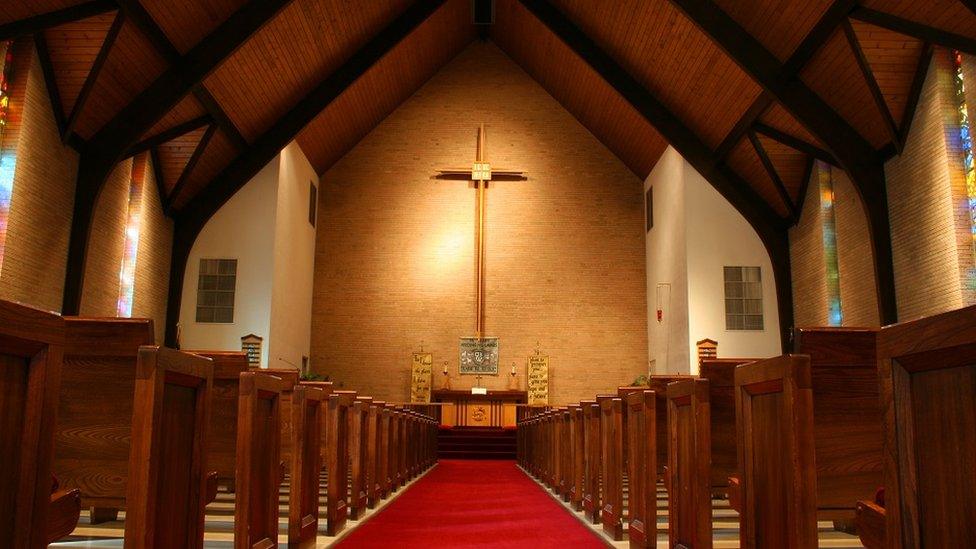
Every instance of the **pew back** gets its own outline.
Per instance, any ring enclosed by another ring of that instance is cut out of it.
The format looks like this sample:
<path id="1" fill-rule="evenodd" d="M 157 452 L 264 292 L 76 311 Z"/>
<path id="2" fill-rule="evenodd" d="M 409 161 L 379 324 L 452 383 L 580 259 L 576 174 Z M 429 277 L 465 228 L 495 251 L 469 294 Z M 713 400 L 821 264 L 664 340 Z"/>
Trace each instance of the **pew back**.
<path id="1" fill-rule="evenodd" d="M 211 359 L 213 363 L 213 384 L 210 429 L 208 433 L 207 465 L 209 469 L 217 472 L 218 483 L 228 487 L 231 491 L 235 489 L 234 478 L 236 463 L 237 418 L 240 374 L 248 370 L 247 354 L 239 351 L 211 351 L 193 350 L 188 352 Z"/>
<path id="2" fill-rule="evenodd" d="M 327 467 L 328 475 L 327 498 L 327 535 L 335 535 L 344 528 L 348 515 L 349 467 L 349 411 L 356 398 L 356 391 L 333 391 L 328 398 L 328 411 L 327 415 L 329 440 Z"/>
<path id="3" fill-rule="evenodd" d="M 705 358 L 700 361 L 699 374 L 701 378 L 708 380 L 711 447 L 711 475 L 710 479 L 713 495 L 726 496 L 729 476 L 738 476 L 738 464 L 735 433 L 734 371 L 736 366 L 755 361 L 755 359 L 727 358 Z"/>
<path id="4" fill-rule="evenodd" d="M 687 379 L 669 383 L 667 392 L 669 437 L 668 455 L 669 471 L 669 484 L 672 488 L 669 497 L 669 536 L 672 543 L 698 549 L 708 549 L 712 547 L 711 501 L 710 479 L 711 471 L 709 393 L 709 381 L 702 379 Z"/>
<path id="5" fill-rule="evenodd" d="M 657 500 L 656 486 L 657 476 L 657 453 L 654 447 L 656 440 L 655 432 L 656 418 L 656 396 L 653 391 L 645 390 L 638 392 L 631 392 L 626 396 L 627 418 L 628 457 L 627 464 L 629 484 L 629 496 L 628 503 L 630 548 L 644 549 L 656 546 L 656 522 Z"/>
<path id="6" fill-rule="evenodd" d="M 621 540 L 623 536 L 623 449 L 622 400 L 618 397 L 597 397 L 601 410 L 601 475 L 603 480 L 602 491 L 602 517 L 603 529 L 613 540 Z"/>
<path id="7" fill-rule="evenodd" d="M 241 374 L 239 391 L 236 477 L 237 493 L 235 505 L 234 527 L 235 547 L 247 548 L 276 546 L 278 533 L 278 497 L 281 478 L 280 463 L 281 403 L 282 380 L 275 376 L 256 371 L 249 371 Z"/>
<path id="8" fill-rule="evenodd" d="M 293 389 L 290 410 L 293 442 L 289 503 L 288 539 L 289 547 L 314 547 L 318 531 L 319 513 L 319 473 L 321 469 L 320 435 L 325 418 L 325 405 L 326 393 L 320 388 L 300 384 Z"/>

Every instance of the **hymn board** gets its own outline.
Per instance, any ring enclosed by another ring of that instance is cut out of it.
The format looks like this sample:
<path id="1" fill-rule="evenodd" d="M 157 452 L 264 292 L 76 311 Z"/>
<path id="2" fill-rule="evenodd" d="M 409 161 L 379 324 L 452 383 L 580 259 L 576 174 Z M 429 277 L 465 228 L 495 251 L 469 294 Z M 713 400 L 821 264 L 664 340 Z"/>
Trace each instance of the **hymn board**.
<path id="1" fill-rule="evenodd" d="M 498 351 L 497 338 L 485 337 L 484 324 L 485 300 L 485 217 L 486 199 L 485 192 L 491 180 L 526 180 L 525 172 L 493 168 L 485 158 L 485 131 L 483 123 L 478 132 L 476 159 L 471 168 L 463 168 L 438 170 L 437 179 L 468 180 L 474 182 L 476 190 L 476 248 L 477 266 L 475 338 L 461 338 L 459 370 L 459 374 L 498 375 Z"/>

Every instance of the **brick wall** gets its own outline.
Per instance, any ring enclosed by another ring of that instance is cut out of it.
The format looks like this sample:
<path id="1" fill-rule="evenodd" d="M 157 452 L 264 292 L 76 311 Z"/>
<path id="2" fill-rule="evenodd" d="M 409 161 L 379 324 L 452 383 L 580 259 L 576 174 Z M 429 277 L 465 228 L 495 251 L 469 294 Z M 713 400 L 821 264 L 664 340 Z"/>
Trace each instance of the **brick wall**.
<path id="1" fill-rule="evenodd" d="M 968 241 L 968 225 L 960 191 L 965 192 L 961 155 L 958 150 L 958 116 L 952 105 L 953 88 L 951 59 L 945 50 L 937 49 L 929 70 L 903 155 L 889 161 L 885 167 L 889 203 L 899 319 L 903 321 L 958 308 L 964 305 L 960 264 L 972 265 L 971 247 L 961 244 Z"/>
<path id="2" fill-rule="evenodd" d="M 98 200 L 93 217 L 91 235 L 89 242 L 80 313 L 84 316 L 116 316 L 120 285 L 119 277 L 123 253 L 125 230 L 132 164 L 132 159 L 126 159 L 118 164 L 105 183 Z"/>
<path id="3" fill-rule="evenodd" d="M 3 139 L 3 163 L 15 160 L 13 184 L 2 270 L 0 274 L 0 298 L 17 301 L 48 310 L 59 311 L 61 307 L 78 155 L 70 148 L 62 145 L 39 62 L 30 41 L 20 40 L 15 46 L 11 88 L 10 121 Z"/>
<path id="4" fill-rule="evenodd" d="M 880 316 L 878 307 L 873 255 L 866 215 L 858 193 L 846 173 L 838 169 L 833 169 L 834 209 L 843 322 L 843 326 L 860 327 L 880 326 Z"/>
<path id="5" fill-rule="evenodd" d="M 823 326 L 827 324 L 827 290 L 825 274 L 825 260 L 823 242 L 823 227 L 820 208 L 820 199 L 815 170 L 813 170 L 807 190 L 799 223 L 789 230 L 792 283 L 794 310 L 794 322 L 796 326 Z"/>
<path id="6" fill-rule="evenodd" d="M 147 159 L 144 165 L 146 170 L 142 198 L 142 214 L 139 245 L 136 265 L 132 317 L 147 317 L 153 319 L 157 343 L 162 343 L 165 333 L 165 323 L 173 232 L 173 221 L 165 215 L 159 194 L 151 160 Z"/>
<path id="7" fill-rule="evenodd" d="M 557 404 L 575 401 L 629 382 L 646 370 L 647 358 L 642 182 L 522 70 L 490 43 L 474 43 L 387 118 L 321 179 L 312 323 L 312 367 L 349 387 L 386 400 L 408 399 L 410 353 L 423 345 L 434 354 L 436 372 L 448 360 L 455 388 L 471 387 L 473 377 L 457 378 L 458 337 L 474 335 L 475 286 L 474 227 L 475 192 L 468 182 L 432 180 L 436 168 L 469 166 L 474 158 L 478 123 L 486 123 L 487 157 L 494 166 L 527 171 L 529 181 L 493 183 L 487 194 L 487 335 L 500 337 L 500 377 L 483 380 L 489 388 L 505 388 L 512 361 L 517 363 L 523 388 L 525 361 L 538 342 L 551 359 L 550 401 Z"/>

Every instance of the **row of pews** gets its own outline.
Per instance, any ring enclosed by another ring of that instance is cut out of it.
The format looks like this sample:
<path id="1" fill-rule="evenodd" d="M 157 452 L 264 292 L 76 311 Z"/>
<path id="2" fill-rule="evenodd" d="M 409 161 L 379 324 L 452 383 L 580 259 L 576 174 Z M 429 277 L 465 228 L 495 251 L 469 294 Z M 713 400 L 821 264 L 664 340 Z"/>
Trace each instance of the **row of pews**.
<path id="1" fill-rule="evenodd" d="M 0 537 L 11 548 L 41 548 L 72 533 L 84 508 L 93 524 L 117 520 L 123 510 L 125 547 L 203 547 L 205 507 L 215 499 L 219 487 L 234 493 L 234 547 L 273 547 L 279 543 L 279 487 L 288 479 L 288 544 L 295 547 L 314 546 L 319 530 L 321 473 L 326 478 L 325 524 L 327 535 L 336 535 L 347 525 L 435 463 L 437 426 L 427 405 L 395 405 L 334 388 L 330 382 L 300 382 L 296 370 L 250 369 L 243 352 L 185 352 L 153 346 L 153 328 L 150 320 L 63 317 L 0 300 Z"/>
<path id="2" fill-rule="evenodd" d="M 976 306 L 880 329 L 813 328 L 795 332 L 794 354 L 765 359 L 701 359 L 699 376 L 651 376 L 648 386 L 619 388 L 618 392 L 568 406 L 519 410 L 518 459 L 521 466 L 617 541 L 627 537 L 631 547 L 655 547 L 657 539 L 658 482 L 667 493 L 667 534 L 671 547 L 710 548 L 713 542 L 713 499 L 726 498 L 739 515 L 740 547 L 818 547 L 818 521 L 831 521 L 836 529 L 858 535 L 867 548 L 976 547 L 976 338 Z"/>

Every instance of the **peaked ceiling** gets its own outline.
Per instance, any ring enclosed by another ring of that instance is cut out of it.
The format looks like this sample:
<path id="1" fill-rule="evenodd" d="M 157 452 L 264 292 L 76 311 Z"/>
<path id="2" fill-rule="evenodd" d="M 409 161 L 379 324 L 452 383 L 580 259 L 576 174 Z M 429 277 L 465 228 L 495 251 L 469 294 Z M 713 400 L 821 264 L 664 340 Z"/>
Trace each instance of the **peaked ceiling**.
<path id="1" fill-rule="evenodd" d="M 156 162 L 158 183 L 170 214 L 205 220 L 286 143 L 295 138 L 321 175 L 473 39 L 492 39 L 643 180 L 670 141 L 705 174 L 720 173 L 753 209 L 785 226 L 795 221 L 814 158 L 837 163 L 837 143 L 824 143 L 822 129 L 807 127 L 795 104 L 780 104 L 774 89 L 755 75 L 771 62 L 783 82 L 801 82 L 882 159 L 901 151 L 929 62 L 937 45 L 976 53 L 976 18 L 972 2 L 876 0 L 496 0 L 494 24 L 485 28 L 473 25 L 470 0 L 197 0 L 22 0 L 0 9 L 0 39 L 34 36 L 64 140 L 85 155 L 103 154 L 116 159 L 149 150 Z M 141 135 L 112 141 L 105 136 L 143 103 L 161 108 L 134 125 Z M 749 53 L 716 35 L 726 31 L 750 38 L 764 51 Z M 123 150 L 103 151 L 108 142 Z"/>

